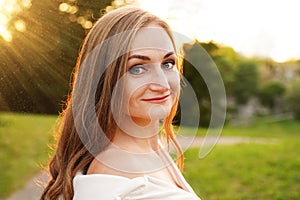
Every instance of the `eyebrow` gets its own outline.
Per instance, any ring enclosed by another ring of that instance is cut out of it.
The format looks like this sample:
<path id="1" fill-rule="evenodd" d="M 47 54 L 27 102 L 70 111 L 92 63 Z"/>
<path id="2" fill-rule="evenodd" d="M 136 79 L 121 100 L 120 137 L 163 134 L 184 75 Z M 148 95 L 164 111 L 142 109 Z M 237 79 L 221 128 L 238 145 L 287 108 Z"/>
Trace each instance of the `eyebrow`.
<path id="1" fill-rule="evenodd" d="M 151 60 L 150 57 L 142 55 L 134 54 L 135 55 L 131 55 L 128 59 L 128 60 L 136 58 L 136 59 L 147 60 L 147 61 Z M 170 52 L 168 53 L 163 57 L 164 59 L 174 54 L 174 52 Z"/>

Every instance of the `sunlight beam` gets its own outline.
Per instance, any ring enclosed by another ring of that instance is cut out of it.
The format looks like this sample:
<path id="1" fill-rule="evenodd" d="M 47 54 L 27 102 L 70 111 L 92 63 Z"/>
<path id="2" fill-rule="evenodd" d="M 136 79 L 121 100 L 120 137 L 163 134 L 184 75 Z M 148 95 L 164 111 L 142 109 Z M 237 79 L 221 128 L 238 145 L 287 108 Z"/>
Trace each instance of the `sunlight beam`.
<path id="1" fill-rule="evenodd" d="M 13 30 L 9 30 L 8 26 L 14 15 L 22 11 L 31 7 L 31 0 L 24 0 L 20 1 L 14 0 L 0 0 L 0 37 L 2 37 L 6 42 L 10 42 L 13 38 L 12 33 Z M 26 31 L 26 26 L 25 22 L 21 20 L 17 20 L 14 24 L 15 30 L 22 32 Z"/>

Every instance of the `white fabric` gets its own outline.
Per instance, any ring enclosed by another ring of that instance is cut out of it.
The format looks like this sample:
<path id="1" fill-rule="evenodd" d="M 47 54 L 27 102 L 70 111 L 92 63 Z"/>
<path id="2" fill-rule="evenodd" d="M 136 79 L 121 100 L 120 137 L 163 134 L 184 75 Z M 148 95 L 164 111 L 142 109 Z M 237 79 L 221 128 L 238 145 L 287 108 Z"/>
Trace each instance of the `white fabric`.
<path id="1" fill-rule="evenodd" d="M 78 173 L 75 177 L 73 181 L 74 189 L 74 195 L 73 200 L 201 200 L 194 192 L 190 186 L 186 181 L 177 167 L 168 153 L 163 149 L 159 154 L 163 161 L 170 164 L 171 168 L 170 172 L 174 178 L 183 189 L 181 189 L 173 184 L 158 178 L 148 175 L 140 176 L 132 179 L 121 176 L 105 174 L 95 174 L 83 175 L 82 173 Z"/>
<path id="2" fill-rule="evenodd" d="M 200 200 L 193 192 L 189 192 L 181 189 L 176 186 L 164 181 L 154 177 L 148 176 L 139 177 L 131 179 L 119 176 L 100 174 L 95 174 L 91 175 L 77 175 L 74 179 L 74 189 L 75 193 L 73 199 L 74 200 Z"/>

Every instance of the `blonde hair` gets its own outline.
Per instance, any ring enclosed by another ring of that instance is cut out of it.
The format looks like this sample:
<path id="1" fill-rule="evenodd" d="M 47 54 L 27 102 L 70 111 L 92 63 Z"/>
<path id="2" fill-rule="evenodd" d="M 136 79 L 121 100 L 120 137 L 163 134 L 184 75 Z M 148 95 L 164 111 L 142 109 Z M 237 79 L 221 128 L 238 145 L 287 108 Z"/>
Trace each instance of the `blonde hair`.
<path id="1" fill-rule="evenodd" d="M 175 49 L 175 44 L 169 27 L 164 21 L 149 13 L 138 8 L 130 7 L 122 7 L 106 14 L 97 21 L 86 37 L 81 48 L 73 75 L 72 90 L 67 101 L 65 110 L 62 112 L 59 133 L 59 138 L 54 155 L 50 162 L 49 167 L 51 178 L 41 197 L 42 200 L 52 200 L 57 199 L 61 196 L 66 200 L 71 200 L 74 194 L 72 181 L 77 172 L 81 170 L 87 170 L 94 157 L 106 148 L 109 141 L 113 140 L 116 124 L 111 109 L 111 100 L 114 87 L 119 79 L 126 73 L 126 63 L 128 59 L 128 54 L 130 46 L 138 31 L 140 29 L 151 23 L 155 23 L 165 29 L 173 43 Z M 86 131 L 84 136 L 90 140 L 87 145 L 82 140 L 82 135 L 79 135 L 78 125 L 76 126 L 76 117 L 74 114 L 76 108 L 77 113 L 85 115 L 84 109 L 90 106 L 88 98 L 93 98 L 94 107 L 97 119 L 89 124 L 93 131 Z M 178 97 L 169 115 L 164 122 L 163 127 L 168 143 L 172 142 L 175 146 L 176 151 L 178 155 L 178 164 L 181 171 L 183 167 L 183 153 L 175 138 L 172 125 L 172 121 L 176 113 L 178 104 Z M 83 72 L 85 80 L 94 80 L 95 70 L 99 70 L 100 68 L 103 72 L 99 82 L 97 79 L 97 86 L 93 97 L 88 93 L 75 96 L 78 100 L 74 100 L 74 92 L 78 91 L 82 91 L 80 87 L 86 87 L 84 91 L 90 91 L 91 82 L 80 84 L 81 78 L 79 74 Z M 102 45 L 108 38 L 126 31 L 130 31 L 124 37 L 109 42 L 108 46 Z M 89 56 L 100 45 L 100 49 L 98 49 L 97 54 L 89 63 L 84 65 L 85 61 Z M 108 142 L 97 131 L 93 130 L 95 123 L 99 124 Z M 181 73 L 182 71 L 182 64 L 176 65 Z M 120 51 L 125 53 L 120 55 Z M 76 105 L 77 102 L 82 105 Z"/>

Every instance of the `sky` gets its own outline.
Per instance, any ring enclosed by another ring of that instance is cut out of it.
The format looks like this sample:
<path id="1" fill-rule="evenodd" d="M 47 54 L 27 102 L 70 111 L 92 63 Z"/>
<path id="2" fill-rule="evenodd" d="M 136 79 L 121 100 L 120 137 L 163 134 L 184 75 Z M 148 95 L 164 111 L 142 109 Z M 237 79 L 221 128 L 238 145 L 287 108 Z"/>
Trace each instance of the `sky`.
<path id="1" fill-rule="evenodd" d="M 223 45 L 230 46 L 243 55 L 250 57 L 255 56 L 271 58 L 278 62 L 283 62 L 290 59 L 300 59 L 300 29 L 298 28 L 300 19 L 300 0 L 191 0 L 187 1 L 177 0 L 137 0 L 138 4 L 144 9 L 155 14 L 164 19 L 170 24 L 173 30 L 191 38 L 196 38 L 202 42 L 213 41 Z"/>
<path id="2" fill-rule="evenodd" d="M 141 7 L 153 13 L 166 20 L 171 26 L 173 30 L 192 39 L 195 38 L 202 42 L 213 41 L 217 43 L 232 47 L 239 53 L 249 57 L 257 56 L 271 58 L 278 62 L 283 62 L 290 59 L 300 59 L 300 29 L 297 28 L 300 18 L 300 0 L 191 0 L 187 1 L 179 0 L 135 0 Z M 31 6 L 31 0 L 0 0 L 0 36 L 7 41 L 12 41 L 12 34 L 6 28 L 7 24 L 12 16 L 11 14 L 19 12 L 26 8 Z M 25 23 L 19 20 L 14 24 L 17 31 L 26 31 Z"/>

